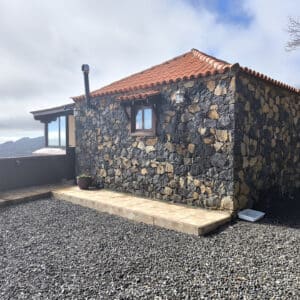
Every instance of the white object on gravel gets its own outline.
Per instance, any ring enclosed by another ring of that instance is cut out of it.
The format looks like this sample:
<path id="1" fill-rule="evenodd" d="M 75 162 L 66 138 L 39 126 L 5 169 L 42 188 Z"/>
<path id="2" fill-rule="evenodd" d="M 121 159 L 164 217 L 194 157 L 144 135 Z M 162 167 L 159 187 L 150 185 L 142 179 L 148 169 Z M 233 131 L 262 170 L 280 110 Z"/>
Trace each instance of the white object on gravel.
<path id="1" fill-rule="evenodd" d="M 240 219 L 252 222 L 254 222 L 264 217 L 265 213 L 263 212 L 251 209 L 247 209 L 240 211 L 238 214 L 238 216 Z"/>

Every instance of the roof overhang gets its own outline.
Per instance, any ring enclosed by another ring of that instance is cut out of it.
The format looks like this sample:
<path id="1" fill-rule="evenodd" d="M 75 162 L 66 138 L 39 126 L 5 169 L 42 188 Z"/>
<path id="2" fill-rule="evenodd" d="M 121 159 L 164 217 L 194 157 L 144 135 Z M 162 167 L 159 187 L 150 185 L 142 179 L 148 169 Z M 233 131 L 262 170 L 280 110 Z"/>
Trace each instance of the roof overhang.
<path id="1" fill-rule="evenodd" d="M 74 103 L 70 103 L 72 104 L 68 104 L 60 106 L 50 108 L 41 110 L 34 111 L 30 112 L 32 113 L 35 120 L 38 120 L 44 123 L 49 122 L 56 119 L 57 117 L 67 115 L 73 115 L 74 113 Z"/>
<path id="2" fill-rule="evenodd" d="M 116 97 L 116 100 L 120 102 L 128 102 L 145 100 L 153 98 L 161 93 L 157 90 L 149 90 L 148 91 L 129 93 L 124 94 Z"/>

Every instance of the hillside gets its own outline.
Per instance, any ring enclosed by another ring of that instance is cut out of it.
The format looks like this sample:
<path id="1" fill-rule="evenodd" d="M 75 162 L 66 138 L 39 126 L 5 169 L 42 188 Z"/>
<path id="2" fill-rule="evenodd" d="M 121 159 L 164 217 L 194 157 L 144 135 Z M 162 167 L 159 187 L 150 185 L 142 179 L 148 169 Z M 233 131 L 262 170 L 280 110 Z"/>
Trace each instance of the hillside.
<path id="1" fill-rule="evenodd" d="M 0 144 L 0 157 L 10 157 L 27 156 L 32 155 L 32 152 L 43 147 L 44 147 L 44 137 L 31 138 L 25 137 L 13 142 L 11 141 Z"/>

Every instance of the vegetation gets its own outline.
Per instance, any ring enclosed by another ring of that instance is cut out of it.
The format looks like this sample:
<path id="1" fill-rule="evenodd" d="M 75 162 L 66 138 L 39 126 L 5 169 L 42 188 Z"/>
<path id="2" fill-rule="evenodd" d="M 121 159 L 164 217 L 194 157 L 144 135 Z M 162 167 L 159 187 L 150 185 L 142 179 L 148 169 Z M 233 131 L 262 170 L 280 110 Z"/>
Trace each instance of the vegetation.
<path id="1" fill-rule="evenodd" d="M 295 19 L 291 17 L 289 19 L 288 29 L 287 30 L 290 36 L 290 40 L 288 42 L 286 46 L 287 51 L 291 51 L 297 49 L 300 45 L 300 19 Z"/>

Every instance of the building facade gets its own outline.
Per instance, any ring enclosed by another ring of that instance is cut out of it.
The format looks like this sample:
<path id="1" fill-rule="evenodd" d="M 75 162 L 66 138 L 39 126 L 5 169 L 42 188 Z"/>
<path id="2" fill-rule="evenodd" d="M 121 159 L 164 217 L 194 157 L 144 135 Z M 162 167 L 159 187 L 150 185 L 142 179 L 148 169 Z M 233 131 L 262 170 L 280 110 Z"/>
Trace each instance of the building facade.
<path id="1" fill-rule="evenodd" d="M 75 105 L 76 141 L 76 163 L 77 173 L 89 173 L 103 183 L 106 188 L 147 197 L 207 208 L 235 211 L 248 206 L 259 200 L 259 192 L 277 185 L 283 190 L 300 187 L 300 165 L 299 156 L 300 148 L 299 127 L 300 109 L 300 94 L 298 90 L 273 80 L 236 64 L 232 65 L 194 49 L 169 61 L 133 75 L 90 93 L 88 106 L 84 96 L 74 97 Z"/>

